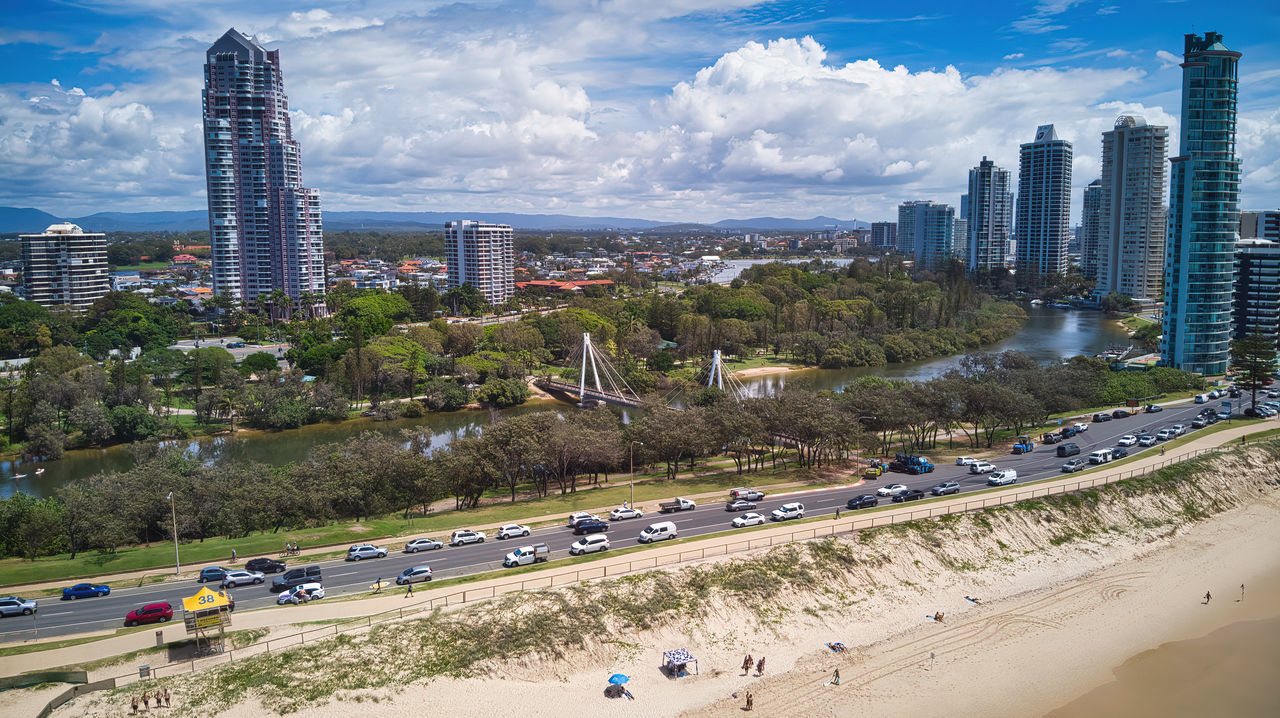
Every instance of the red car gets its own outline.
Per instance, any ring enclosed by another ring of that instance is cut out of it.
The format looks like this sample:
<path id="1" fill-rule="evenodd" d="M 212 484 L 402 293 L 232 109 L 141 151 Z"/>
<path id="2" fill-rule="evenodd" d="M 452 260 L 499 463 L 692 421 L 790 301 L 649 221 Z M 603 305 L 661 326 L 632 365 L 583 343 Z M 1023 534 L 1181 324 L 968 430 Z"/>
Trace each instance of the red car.
<path id="1" fill-rule="evenodd" d="M 145 605 L 128 613 L 124 622 L 125 626 L 136 626 L 142 624 L 169 622 L 173 616 L 173 606 L 167 602 L 159 602 Z"/>

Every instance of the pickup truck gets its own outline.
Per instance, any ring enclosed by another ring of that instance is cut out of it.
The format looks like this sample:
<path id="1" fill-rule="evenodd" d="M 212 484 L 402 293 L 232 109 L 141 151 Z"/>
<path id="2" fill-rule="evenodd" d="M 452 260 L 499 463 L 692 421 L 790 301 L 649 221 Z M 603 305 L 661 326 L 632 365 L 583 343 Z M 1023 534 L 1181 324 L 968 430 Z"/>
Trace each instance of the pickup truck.
<path id="1" fill-rule="evenodd" d="M 507 554 L 503 562 L 503 566 L 508 568 L 518 566 L 548 561 L 550 550 L 545 542 L 521 547 Z"/>
<path id="2" fill-rule="evenodd" d="M 659 503 L 659 509 L 660 513 L 667 513 L 679 511 L 692 510 L 696 508 L 696 502 L 683 498 L 678 498 L 672 501 Z"/>
<path id="3" fill-rule="evenodd" d="M 754 489 L 746 488 L 735 488 L 730 491 L 730 500 L 758 501 L 764 498 L 764 493 Z"/>

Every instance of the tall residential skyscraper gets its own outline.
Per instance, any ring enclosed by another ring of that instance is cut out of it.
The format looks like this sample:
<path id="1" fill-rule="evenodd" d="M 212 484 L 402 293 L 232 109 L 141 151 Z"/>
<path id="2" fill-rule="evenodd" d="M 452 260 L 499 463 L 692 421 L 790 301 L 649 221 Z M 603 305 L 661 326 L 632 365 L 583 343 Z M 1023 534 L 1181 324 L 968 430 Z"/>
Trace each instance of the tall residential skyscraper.
<path id="1" fill-rule="evenodd" d="M 466 284 L 476 287 L 488 303 L 495 305 L 501 304 L 511 297 L 514 291 L 514 255 L 512 227 L 468 220 L 446 221 L 444 241 L 447 269 L 448 285 L 450 289 Z"/>
<path id="2" fill-rule="evenodd" d="M 1073 150 L 1071 142 L 1057 138 L 1054 125 L 1039 125 L 1033 142 L 1021 145 L 1016 220 L 1016 261 L 1018 284 L 1022 286 L 1040 285 L 1048 274 L 1066 274 L 1068 268 L 1067 245 L 1070 238 L 1070 196 Z"/>
<path id="3" fill-rule="evenodd" d="M 1237 340 L 1252 334 L 1260 334 L 1269 339 L 1280 349 L 1280 241 L 1253 238 L 1239 240 L 1235 254 L 1233 303 L 1232 308 L 1232 339 Z"/>
<path id="4" fill-rule="evenodd" d="M 66 308 L 77 311 L 85 310 L 110 290 L 105 234 L 85 232 L 78 226 L 68 222 L 50 225 L 43 233 L 20 235 L 24 294 L 27 299 L 47 307 Z"/>
<path id="5" fill-rule="evenodd" d="M 1112 130 L 1103 133 L 1101 193 L 1099 199 L 1097 293 L 1116 292 L 1137 299 L 1151 300 L 1162 296 L 1161 284 L 1164 272 L 1164 256 L 1167 212 L 1164 203 L 1168 127 L 1149 125 L 1142 116 L 1125 116 L 1118 117 Z"/>
<path id="6" fill-rule="evenodd" d="M 1253 210 L 1241 212 L 1239 239 L 1258 238 L 1280 241 L 1280 210 Z"/>
<path id="7" fill-rule="evenodd" d="M 894 222 L 874 222 L 871 226 L 870 242 L 872 247 L 879 248 L 895 248 L 897 241 L 897 224 Z"/>
<path id="8" fill-rule="evenodd" d="M 954 257 L 954 234 L 955 216 L 954 209 L 949 205 L 925 201 L 909 201 L 899 205 L 897 235 L 899 251 L 913 256 L 917 269 L 937 269 Z"/>
<path id="9" fill-rule="evenodd" d="M 997 166 L 984 156 L 979 164 L 969 171 L 968 192 L 965 199 L 967 221 L 966 252 L 967 267 L 970 272 L 1003 268 L 1012 219 L 1010 185 L 1011 173 Z"/>
<path id="10" fill-rule="evenodd" d="M 1081 272 L 1087 279 L 1099 281 L 1099 231 L 1102 185 L 1101 179 L 1095 179 L 1087 185 L 1083 193 L 1082 214 L 1078 235 L 1081 255 Z"/>
<path id="11" fill-rule="evenodd" d="M 1234 254 L 1239 231 L 1238 195 L 1240 163 L 1235 153 L 1239 53 L 1228 49 L 1217 32 L 1206 32 L 1204 36 L 1186 35 L 1184 48 L 1180 155 L 1171 159 L 1170 206 L 1166 253 L 1162 361 L 1170 366 L 1207 374 L 1222 374 L 1228 369 Z"/>
<path id="12" fill-rule="evenodd" d="M 324 294 L 323 240 L 319 198 L 314 190 L 302 187 L 300 149 L 291 135 L 290 120 L 277 51 L 269 51 L 232 28 L 208 49 L 204 68 L 203 117 L 214 292 L 246 303 L 279 289 L 295 301 L 305 292 L 318 297 Z"/>

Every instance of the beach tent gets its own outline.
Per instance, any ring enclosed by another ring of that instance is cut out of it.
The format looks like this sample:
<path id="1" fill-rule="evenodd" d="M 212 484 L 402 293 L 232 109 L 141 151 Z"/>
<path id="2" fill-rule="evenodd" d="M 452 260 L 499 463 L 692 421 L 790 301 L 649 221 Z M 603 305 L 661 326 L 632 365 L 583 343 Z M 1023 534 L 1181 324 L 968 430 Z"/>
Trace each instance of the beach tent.
<path id="1" fill-rule="evenodd" d="M 697 661 L 686 649 L 682 648 L 664 652 L 664 666 L 672 676 L 678 676 L 679 667 L 689 664 L 693 664 L 695 668 L 695 673 L 699 672 Z"/>

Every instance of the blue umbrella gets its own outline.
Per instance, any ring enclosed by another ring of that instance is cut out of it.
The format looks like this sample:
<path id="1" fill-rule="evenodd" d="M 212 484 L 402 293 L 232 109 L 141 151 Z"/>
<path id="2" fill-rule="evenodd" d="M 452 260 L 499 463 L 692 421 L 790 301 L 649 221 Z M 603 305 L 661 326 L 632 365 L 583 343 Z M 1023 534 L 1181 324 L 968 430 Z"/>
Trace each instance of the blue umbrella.
<path id="1" fill-rule="evenodd" d="M 627 683 L 629 681 L 629 677 L 623 674 L 618 673 L 611 676 L 608 680 L 609 683 L 615 685 L 619 685 Z"/>

